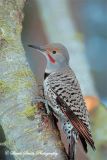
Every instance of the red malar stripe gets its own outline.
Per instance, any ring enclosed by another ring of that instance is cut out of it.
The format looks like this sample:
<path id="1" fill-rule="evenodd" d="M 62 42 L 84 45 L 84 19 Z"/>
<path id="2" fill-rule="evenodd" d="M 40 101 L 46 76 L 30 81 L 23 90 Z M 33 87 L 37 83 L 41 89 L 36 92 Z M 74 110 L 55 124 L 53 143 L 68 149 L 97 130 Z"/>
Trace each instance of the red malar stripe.
<path id="1" fill-rule="evenodd" d="M 55 61 L 53 57 L 49 54 L 48 55 L 48 56 L 51 62 L 54 63 L 55 63 Z"/>

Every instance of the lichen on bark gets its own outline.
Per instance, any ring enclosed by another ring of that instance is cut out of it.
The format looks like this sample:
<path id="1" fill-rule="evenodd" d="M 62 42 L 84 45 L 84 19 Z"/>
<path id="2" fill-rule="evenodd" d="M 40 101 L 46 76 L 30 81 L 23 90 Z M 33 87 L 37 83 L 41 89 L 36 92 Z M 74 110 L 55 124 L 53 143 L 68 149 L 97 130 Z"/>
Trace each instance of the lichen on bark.
<path id="1" fill-rule="evenodd" d="M 0 67 L 0 74 L 1 72 L 0 79 L 0 102 L 1 100 L 0 109 L 0 125 L 2 129 L 0 129 L 0 135 L 2 138 L 1 134 L 4 133 L 5 139 L 0 141 L 1 145 L 0 150 L 0 158 L 15 159 L 22 160 L 26 159 L 30 160 L 35 159 L 41 160 L 48 159 L 57 159 L 61 160 L 65 159 L 65 155 L 63 149 L 62 144 L 59 138 L 55 132 L 43 130 L 41 127 L 42 123 L 40 114 L 35 115 L 35 119 L 31 121 L 27 118 L 26 114 L 23 113 L 27 107 L 31 106 L 31 102 L 34 97 L 37 93 L 37 84 L 35 79 L 31 71 L 28 63 L 26 59 L 25 53 L 22 45 L 21 38 L 22 24 L 23 16 L 22 10 L 24 6 L 25 0 L 1 0 L 0 3 Z M 5 151 L 8 153 L 6 155 Z"/>

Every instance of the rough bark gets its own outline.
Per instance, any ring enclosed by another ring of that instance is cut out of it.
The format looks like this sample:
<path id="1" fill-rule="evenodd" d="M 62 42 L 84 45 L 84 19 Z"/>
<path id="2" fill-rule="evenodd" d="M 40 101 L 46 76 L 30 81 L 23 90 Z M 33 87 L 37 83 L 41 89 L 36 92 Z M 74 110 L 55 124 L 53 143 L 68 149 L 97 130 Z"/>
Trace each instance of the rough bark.
<path id="1" fill-rule="evenodd" d="M 62 144 L 58 136 L 55 131 L 44 130 L 42 127 L 41 116 L 37 113 L 34 120 L 29 120 L 25 113 L 26 108 L 31 108 L 31 101 L 37 93 L 37 85 L 25 56 L 25 53 L 22 44 L 21 39 L 22 23 L 23 15 L 22 10 L 24 6 L 25 0 L 0 0 L 0 46 L 0 71 L 1 75 L 0 86 L 0 102 L 1 100 L 0 109 L 0 155 L 0 159 L 7 159 L 30 160 L 34 159 L 39 160 L 50 159 L 54 160 L 55 159 L 61 160 L 65 159 L 65 155 Z M 34 115 L 32 111 L 33 117 Z"/>

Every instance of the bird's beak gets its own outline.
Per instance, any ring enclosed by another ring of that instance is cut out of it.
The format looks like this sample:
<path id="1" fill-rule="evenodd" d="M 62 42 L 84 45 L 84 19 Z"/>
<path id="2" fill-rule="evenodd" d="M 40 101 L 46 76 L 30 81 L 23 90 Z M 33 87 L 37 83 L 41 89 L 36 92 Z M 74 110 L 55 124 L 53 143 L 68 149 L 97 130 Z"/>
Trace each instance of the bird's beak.
<path id="1" fill-rule="evenodd" d="M 45 52 L 47 50 L 42 47 L 33 45 L 27 45 L 32 48 L 33 48 L 42 52 Z"/>
<path id="2" fill-rule="evenodd" d="M 47 55 L 51 62 L 51 63 L 55 63 L 55 61 L 54 59 L 46 49 L 47 49 L 40 46 L 35 46 L 35 45 L 28 45 L 29 47 L 33 48 L 42 52 L 42 53 L 45 57 Z M 47 51 L 47 52 L 46 52 Z M 48 52 L 48 53 L 47 52 Z"/>

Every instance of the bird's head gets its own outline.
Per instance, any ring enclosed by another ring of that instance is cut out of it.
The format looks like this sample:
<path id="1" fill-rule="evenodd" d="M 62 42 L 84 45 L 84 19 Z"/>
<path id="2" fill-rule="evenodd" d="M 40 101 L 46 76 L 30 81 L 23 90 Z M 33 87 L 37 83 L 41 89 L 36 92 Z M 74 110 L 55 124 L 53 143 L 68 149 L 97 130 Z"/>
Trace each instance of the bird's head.
<path id="1" fill-rule="evenodd" d="M 51 43 L 53 44 L 49 44 L 44 46 L 39 46 L 39 47 L 34 45 L 30 45 L 28 46 L 34 48 L 38 50 L 44 55 L 45 55 L 45 56 L 47 60 L 46 72 L 49 73 L 56 71 L 61 69 L 69 64 L 69 55 L 67 50 L 62 44 L 56 43 Z"/>

